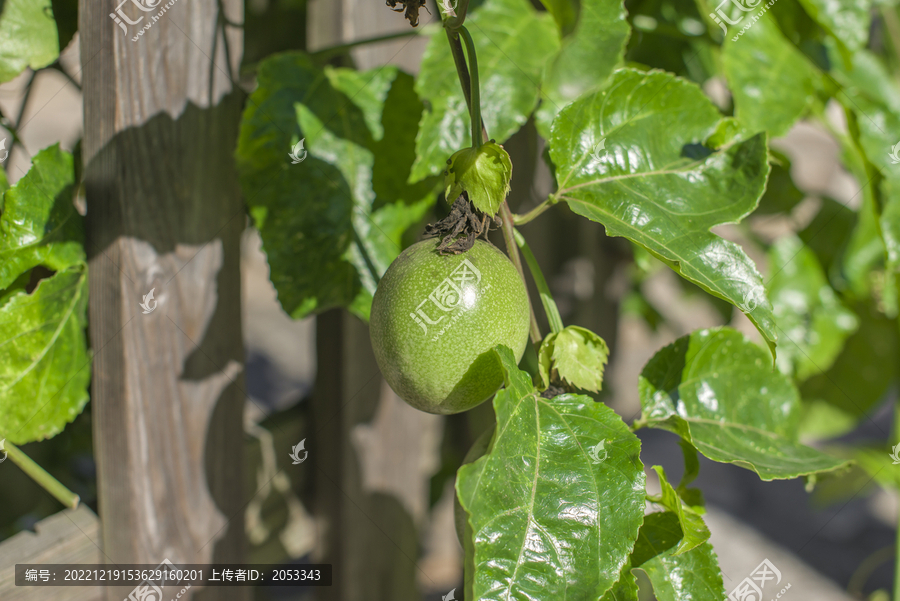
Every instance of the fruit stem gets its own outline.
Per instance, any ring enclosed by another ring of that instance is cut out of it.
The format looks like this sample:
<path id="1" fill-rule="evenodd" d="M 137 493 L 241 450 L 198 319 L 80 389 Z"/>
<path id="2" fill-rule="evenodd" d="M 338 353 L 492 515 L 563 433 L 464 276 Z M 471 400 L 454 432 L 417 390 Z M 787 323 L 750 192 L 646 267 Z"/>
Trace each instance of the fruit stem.
<path id="1" fill-rule="evenodd" d="M 56 479 L 25 454 L 19 448 L 6 441 L 5 449 L 10 459 L 22 469 L 25 473 L 46 490 L 64 505 L 71 509 L 77 508 L 80 501 L 80 497 L 69 490 Z"/>
<path id="2" fill-rule="evenodd" d="M 533 220 L 559 201 L 554 195 L 551 195 L 532 210 L 522 215 L 517 214 L 513 214 L 514 225 L 523 225 L 528 223 Z"/>
<path id="3" fill-rule="evenodd" d="M 530 314 L 530 335 L 532 343 L 537 347 L 541 343 L 542 337 L 537 322 L 530 296 L 527 292 L 527 283 L 524 275 L 524 271 L 515 238 L 515 232 L 513 224 L 512 214 L 505 199 L 500 207 L 501 224 L 508 255 L 518 271 L 526 287 L 526 297 L 528 298 Z"/>
<path id="4" fill-rule="evenodd" d="M 470 75 L 470 86 L 471 100 L 469 105 L 471 125 L 472 147 L 478 149 L 483 143 L 481 127 L 480 94 L 478 68 L 474 42 L 469 32 L 464 26 L 460 26 L 460 30 L 465 43 Z"/>
<path id="5" fill-rule="evenodd" d="M 556 334 L 563 330 L 564 326 L 556 304 L 538 263 L 526 241 L 522 234 L 513 228 L 515 240 L 525 259 L 539 292 L 542 304 L 550 326 L 552 333 Z"/>

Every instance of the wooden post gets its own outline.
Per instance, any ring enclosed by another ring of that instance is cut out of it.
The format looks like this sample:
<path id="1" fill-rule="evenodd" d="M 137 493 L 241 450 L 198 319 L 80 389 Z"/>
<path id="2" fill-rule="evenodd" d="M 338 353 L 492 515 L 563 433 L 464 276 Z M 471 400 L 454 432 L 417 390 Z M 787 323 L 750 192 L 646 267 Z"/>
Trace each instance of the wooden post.
<path id="1" fill-rule="evenodd" d="M 231 23 L 243 21 L 241 0 L 157 0 L 152 10 L 116 0 L 81 0 L 79 21 L 84 99 L 83 155 L 88 212 L 86 242 L 90 263 L 90 336 L 94 357 L 92 393 L 103 554 L 108 562 L 158 564 L 165 558 L 176 564 L 243 561 L 243 493 L 241 467 L 243 390 L 240 297 L 239 240 L 246 221 L 233 158 L 242 99 L 229 74 L 237 72 L 242 50 L 241 29 L 221 25 L 220 6 Z M 189 592 L 193 599 L 249 599 L 250 588 L 232 587 Z M 107 588 L 106 599 L 121 601 L 130 589 Z"/>
<path id="2" fill-rule="evenodd" d="M 317 374 L 312 413 L 313 421 L 307 446 L 314 471 L 315 505 L 312 509 L 320 525 L 316 560 L 334 565 L 334 586 L 316 590 L 318 601 L 369 601 L 373 599 L 419 600 L 422 589 L 435 589 L 440 579 L 419 557 L 423 531 L 429 528 L 428 494 L 430 478 L 437 469 L 444 418 L 417 411 L 400 400 L 383 381 L 372 352 L 367 325 L 344 310 L 333 310 L 317 317 Z M 409 29 L 407 21 L 380 2 L 369 0 L 310 0 L 307 32 L 311 50 Z M 375 68 L 389 62 L 414 73 L 426 42 L 422 39 L 408 38 L 355 49 L 352 56 L 359 69 Z M 451 529 L 446 535 L 456 538 Z"/>

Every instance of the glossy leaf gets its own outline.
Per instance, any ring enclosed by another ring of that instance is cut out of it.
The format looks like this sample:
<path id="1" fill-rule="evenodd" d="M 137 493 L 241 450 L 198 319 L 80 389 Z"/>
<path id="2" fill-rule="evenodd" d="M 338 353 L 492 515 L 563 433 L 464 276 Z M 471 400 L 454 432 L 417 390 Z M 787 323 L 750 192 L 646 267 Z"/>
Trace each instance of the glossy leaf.
<path id="1" fill-rule="evenodd" d="M 765 137 L 760 135 L 710 153 L 699 145 L 717 130 L 720 114 L 697 86 L 662 72 L 647 73 L 626 69 L 615 72 L 606 90 L 581 97 L 561 112 L 554 122 L 550 145 L 559 185 L 558 197 L 567 201 L 573 211 L 604 225 L 608 235 L 623 236 L 647 249 L 679 274 L 715 296 L 747 309 L 747 314 L 774 351 L 776 336 L 774 319 L 759 272 L 740 247 L 708 231 L 717 224 L 738 222 L 756 207 L 765 185 L 768 169 Z"/>
<path id="2" fill-rule="evenodd" d="M 15 185 L 4 193 L 0 208 L 0 290 L 9 286 L 15 279 L 28 270 L 40 264 L 56 272 L 85 261 L 81 220 L 73 205 L 73 187 L 74 176 L 72 156 L 54 145 L 37 153 L 32 160 L 32 167 Z"/>
<path id="3" fill-rule="evenodd" d="M 45 67 L 57 59 L 60 51 L 56 25 L 53 16 L 51 0 L 5 0 L 0 6 L 3 10 L 0 14 L 0 83 L 10 81 L 27 68 L 37 69 Z"/>
<path id="4" fill-rule="evenodd" d="M 701 490 L 688 487 L 698 477 L 700 467 L 698 455 L 698 451 L 689 443 L 683 439 L 679 439 L 679 445 L 681 448 L 684 460 L 684 471 L 681 480 L 677 486 L 676 491 L 685 504 L 698 514 L 706 514 L 705 501 Z"/>
<path id="5" fill-rule="evenodd" d="M 346 69 L 319 68 L 303 53 L 284 53 L 262 62 L 257 89 L 249 100 L 243 118 L 237 153 L 243 189 L 251 212 L 260 231 L 275 287 L 284 310 L 296 318 L 337 306 L 347 306 L 360 317 L 367 318 L 377 281 L 400 251 L 401 233 L 422 217 L 434 199 L 434 181 L 420 186 L 405 185 L 412 159 L 410 134 L 397 131 L 416 127 L 421 106 L 412 94 L 410 77 L 390 66 L 364 73 Z M 302 161 L 293 165 L 288 154 L 293 149 Z"/>
<path id="6" fill-rule="evenodd" d="M 445 198 L 456 200 L 464 191 L 475 208 L 491 216 L 496 214 L 510 191 L 510 181 L 512 174 L 512 165 L 508 154 L 501 145 L 489 142 L 475 148 L 471 147 L 459 151 L 452 156 L 445 172 Z"/>
<path id="7" fill-rule="evenodd" d="M 871 18 L 870 13 L 873 3 L 869 0 L 800 0 L 806 12 L 837 40 L 849 50 L 856 51 L 864 47 L 868 41 Z"/>
<path id="8" fill-rule="evenodd" d="M 675 550 L 683 535 L 678 517 L 674 512 L 667 511 L 665 512 L 651 513 L 645 516 L 631 558 L 632 568 L 637 568 L 661 554 Z"/>
<path id="9" fill-rule="evenodd" d="M 658 601 L 682 601 L 688 599 L 692 601 L 725 601 L 726 595 L 722 577 L 712 545 L 707 542 L 684 554 L 675 555 L 670 552 L 663 553 L 644 563 L 641 568 L 648 576 L 653 586 L 654 595 Z"/>
<path id="10" fill-rule="evenodd" d="M 600 601 L 639 601 L 639 588 L 636 578 L 631 569 L 630 561 L 623 568 L 618 581 L 614 584 L 612 588 L 604 594 Z"/>
<path id="11" fill-rule="evenodd" d="M 539 353 L 539 367 L 542 380 L 545 384 L 549 384 L 551 375 L 555 373 L 561 380 L 578 388 L 598 393 L 602 388 L 603 374 L 609 355 L 609 350 L 604 340 L 596 334 L 580 326 L 568 326 L 558 333 L 552 333 L 546 337 L 541 345 Z"/>
<path id="12" fill-rule="evenodd" d="M 822 87 L 821 74 L 804 55 L 782 36 L 771 10 L 766 13 L 739 37 L 735 40 L 736 32 L 731 31 L 723 44 L 722 63 L 725 75 L 734 98 L 735 116 L 746 132 L 752 133 L 767 131 L 770 137 L 780 136 L 786 133 L 797 119 L 801 117 L 815 99 L 818 90 Z M 751 18 L 746 16 L 742 22 L 732 28 L 749 26 Z"/>
<path id="13" fill-rule="evenodd" d="M 728 328 L 695 331 L 656 353 L 641 373 L 639 387 L 643 411 L 642 422 L 674 432 L 689 442 L 705 456 L 715 461 L 736 464 L 756 472 L 762 480 L 784 479 L 837 469 L 846 463 L 797 442 L 797 431 L 800 409 L 798 392 L 788 377 L 773 369 L 765 351 L 738 332 Z"/>
<path id="14" fill-rule="evenodd" d="M 668 482 L 664 469 L 660 466 L 653 466 L 659 479 L 661 490 L 659 497 L 653 497 L 649 500 L 657 503 L 677 516 L 682 533 L 682 538 L 678 546 L 674 549 L 673 554 L 680 555 L 700 545 L 709 539 L 710 533 L 702 517 L 684 504 L 673 486 Z"/>
<path id="15" fill-rule="evenodd" d="M 777 364 L 782 372 L 802 381 L 815 374 L 827 370 L 840 352 L 847 337 L 854 332 L 858 324 L 855 315 L 842 304 L 829 284 L 813 252 L 796 236 L 785 236 L 776 241 L 770 249 L 769 254 L 771 277 L 769 283 L 769 291 L 781 336 Z"/>
<path id="16" fill-rule="evenodd" d="M 527 0 L 488 0 L 467 15 L 466 24 L 477 49 L 480 85 L 482 119 L 490 137 L 502 144 L 526 122 L 538 100 L 541 69 L 547 57 L 555 52 L 558 46 L 558 39 L 550 14 L 537 12 Z M 416 141 L 416 161 L 409 176 L 411 182 L 441 173 L 451 155 L 470 144 L 470 123 L 466 101 L 461 90 L 445 32 L 438 29 L 432 36 L 426 49 L 415 88 L 426 105 Z"/>
<path id="17" fill-rule="evenodd" d="M 623 2 L 619 0 L 581 0 L 577 22 L 573 33 L 563 39 L 558 53 L 549 60 L 544 71 L 542 87 L 543 99 L 537 114 L 538 130 L 548 138 L 552 121 L 563 108 L 583 94 L 600 88 L 618 65 L 622 62 L 630 31 Z"/>
<path id="18" fill-rule="evenodd" d="M 82 264 L 59 272 L 41 281 L 30 294 L 23 290 L 18 290 L 5 297 L 0 307 L 0 439 L 5 438 L 17 445 L 53 437 L 80 413 L 88 399 L 87 387 L 91 377 L 90 358 L 86 345 L 87 266 Z"/>
<path id="19" fill-rule="evenodd" d="M 527 373 L 519 370 L 511 351 L 502 346 L 496 349 L 506 372 L 506 386 L 493 399 L 498 425 L 488 454 L 458 470 L 457 492 L 474 534 L 474 574 L 466 574 L 473 582 L 473 598 L 484 600 L 522 598 L 546 599 L 563 597 L 575 590 L 584 598 L 598 599 L 616 583 L 633 547 L 643 517 L 645 476 L 639 459 L 640 441 L 613 411 L 585 396 L 565 394 L 550 400 L 542 398 L 535 390 Z M 601 458 L 591 454 L 592 447 L 604 442 L 605 456 Z"/>

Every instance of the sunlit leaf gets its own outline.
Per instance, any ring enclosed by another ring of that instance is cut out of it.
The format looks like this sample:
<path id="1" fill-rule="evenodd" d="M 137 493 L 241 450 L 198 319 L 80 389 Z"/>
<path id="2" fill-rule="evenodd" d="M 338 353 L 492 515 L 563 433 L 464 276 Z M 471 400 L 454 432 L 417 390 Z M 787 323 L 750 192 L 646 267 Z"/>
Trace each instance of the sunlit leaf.
<path id="1" fill-rule="evenodd" d="M 714 225 L 737 222 L 754 210 L 763 191 L 768 171 L 765 136 L 759 135 L 712 152 L 700 145 L 716 130 L 721 115 L 697 86 L 666 73 L 626 69 L 615 72 L 606 90 L 581 97 L 561 112 L 554 122 L 550 145 L 559 185 L 558 197 L 565 200 L 574 212 L 604 224 L 608 235 L 625 237 L 650 251 L 683 277 L 716 296 L 743 308 L 773 350 L 777 336 L 773 316 L 759 272 L 740 247 L 709 232 Z"/>
<path id="2" fill-rule="evenodd" d="M 505 388 L 493 399 L 498 425 L 488 454 L 458 470 L 457 493 L 474 534 L 474 555 L 473 598 L 484 600 L 523 598 L 548 599 L 565 598 L 567 592 L 578 591 L 582 598 L 598 599 L 617 582 L 634 544 L 644 513 L 644 471 L 639 459 L 640 441 L 613 411 L 585 396 L 564 394 L 551 400 L 540 397 L 526 372 L 519 371 L 512 353 L 503 346 L 497 349 L 507 374 Z M 602 442 L 606 452 L 601 458 L 589 451 Z"/>
<path id="3" fill-rule="evenodd" d="M 837 469 L 846 463 L 797 442 L 797 429 L 800 415 L 799 394 L 788 377 L 773 369 L 765 351 L 735 330 L 720 328 L 693 332 L 656 353 L 641 373 L 639 388 L 643 411 L 641 420 L 652 426 L 672 431 L 688 441 L 706 457 L 715 461 L 736 464 L 756 472 L 762 480 L 784 479 Z"/>

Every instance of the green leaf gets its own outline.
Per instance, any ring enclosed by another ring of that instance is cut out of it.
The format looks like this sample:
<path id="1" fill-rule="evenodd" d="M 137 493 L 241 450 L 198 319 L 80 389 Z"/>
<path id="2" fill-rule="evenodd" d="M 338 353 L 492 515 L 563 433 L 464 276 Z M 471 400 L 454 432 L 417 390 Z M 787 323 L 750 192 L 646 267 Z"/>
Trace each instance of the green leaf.
<path id="1" fill-rule="evenodd" d="M 22 274 L 37 265 L 43 265 L 52 270 L 59 271 L 85 261 L 81 220 L 73 205 L 73 187 L 74 176 L 72 156 L 55 145 L 38 152 L 32 159 L 32 167 L 15 185 L 4 193 L 0 208 L 0 290 L 7 287 Z"/>
<path id="2" fill-rule="evenodd" d="M 622 569 L 619 580 L 615 583 L 611 589 L 604 594 L 600 601 L 639 601 L 639 588 L 636 578 L 631 569 L 630 561 Z"/>
<path id="3" fill-rule="evenodd" d="M 856 307 L 859 324 L 858 330 L 848 338 L 841 352 L 830 369 L 807 380 L 801 387 L 803 398 L 808 401 L 822 401 L 859 420 L 881 401 L 889 388 L 897 379 L 897 367 L 900 363 L 900 341 L 896 321 L 885 317 L 872 307 L 862 305 Z"/>
<path id="4" fill-rule="evenodd" d="M 668 511 L 649 514 L 645 516 L 631 556 L 631 563 L 633 568 L 638 568 L 659 555 L 675 549 L 683 536 L 678 516 L 672 512 Z"/>
<path id="5" fill-rule="evenodd" d="M 559 30 L 562 35 L 566 35 L 572 32 L 574 29 L 578 14 L 579 4 L 576 0 L 541 0 L 542 3 L 554 18 Z"/>
<path id="6" fill-rule="evenodd" d="M 770 10 L 757 21 L 738 39 L 732 34 L 723 42 L 722 63 L 725 75 L 734 98 L 735 116 L 748 134 L 766 130 L 771 138 L 785 134 L 795 121 L 802 116 L 815 99 L 818 90 L 822 88 L 822 75 L 802 53 L 781 34 Z M 742 22 L 743 27 L 749 26 L 749 17 Z M 772 90 L 780 90 L 776 95 Z"/>
<path id="7" fill-rule="evenodd" d="M 642 246 L 690 282 L 736 306 L 754 307 L 745 311 L 773 350 L 776 338 L 775 324 L 760 274 L 740 247 L 709 232 L 710 228 L 723 223 L 735 223 L 754 210 L 763 191 L 768 171 L 765 138 L 762 134 L 711 153 L 699 145 L 715 131 L 721 117 L 716 109 L 696 85 L 661 72 L 647 73 L 626 69 L 615 72 L 606 90 L 582 97 L 562 111 L 553 124 L 550 146 L 560 190 L 555 195 L 567 201 L 574 212 L 604 224 L 608 235 L 625 237 Z"/>
<path id="8" fill-rule="evenodd" d="M 841 62 L 835 63 L 835 75 L 846 87 L 841 99 L 847 109 L 856 112 L 860 145 L 868 160 L 880 170 L 884 178 L 879 184 L 877 190 L 880 196 L 867 195 L 863 211 L 873 211 L 876 219 L 873 223 L 864 214 L 859 227 L 877 231 L 877 238 L 882 241 L 887 277 L 883 295 L 887 304 L 886 313 L 890 316 L 896 316 L 898 308 L 897 289 L 900 284 L 900 140 L 896 137 L 900 127 L 900 93 L 891 76 L 875 55 L 862 50 L 853 55 L 849 69 Z M 872 240 L 871 231 L 863 231 L 854 245 L 855 250 L 865 249 L 869 251 L 861 256 L 876 259 L 876 241 Z M 861 272 L 865 274 L 873 261 L 863 261 Z M 832 61 L 838 61 L 833 48 L 830 53 Z M 864 286 L 857 281 L 857 292 Z"/>
<path id="9" fill-rule="evenodd" d="M 459 151 L 452 156 L 445 177 L 445 198 L 454 200 L 465 191 L 476 209 L 492 216 L 496 214 L 509 192 L 512 173 L 512 165 L 509 156 L 500 144 L 488 142 L 476 148 L 467 148 Z"/>
<path id="10" fill-rule="evenodd" d="M 849 50 L 856 51 L 864 47 L 868 41 L 871 18 L 872 1 L 868 0 L 842 0 L 838 2 L 831 0 L 800 0 L 806 12 L 837 40 Z"/>
<path id="11" fill-rule="evenodd" d="M 697 331 L 678 340 L 656 353 L 641 373 L 639 387 L 643 411 L 641 420 L 652 426 L 672 431 L 688 441 L 706 457 L 715 461 L 736 464 L 756 472 L 762 480 L 785 479 L 841 468 L 846 463 L 796 442 L 800 408 L 798 392 L 788 377 L 772 369 L 765 351 L 734 330 L 725 328 Z"/>
<path id="12" fill-rule="evenodd" d="M 466 23 L 478 51 L 482 119 L 491 138 L 502 144 L 526 122 L 538 101 L 540 73 L 547 56 L 557 51 L 558 39 L 550 15 L 538 13 L 527 0 L 488 0 L 468 14 Z M 442 172 L 449 156 L 467 145 L 470 131 L 467 104 L 461 90 L 445 32 L 437 29 L 427 45 L 415 87 L 426 107 L 420 123 L 416 144 L 416 161 L 409 176 L 411 182 Z"/>
<path id="13" fill-rule="evenodd" d="M 598 393 L 602 387 L 604 367 L 608 360 L 609 354 L 608 346 L 601 337 L 587 329 L 579 326 L 568 326 L 558 333 L 548 335 L 544 340 L 539 350 L 539 366 L 542 379 L 545 384 L 549 384 L 554 369 L 561 380 L 578 388 Z"/>
<path id="14" fill-rule="evenodd" d="M 419 221 L 434 201 L 434 180 L 413 187 L 405 184 L 412 160 L 412 138 L 408 131 L 418 122 L 421 106 L 410 91 L 410 78 L 391 66 L 363 73 L 348 69 L 318 68 L 304 53 L 285 53 L 269 58 L 260 65 L 257 89 L 250 98 L 243 116 L 237 154 L 243 190 L 266 250 L 273 282 L 284 310 L 296 318 L 333 307 L 347 306 L 360 317 L 367 318 L 377 281 L 401 250 L 401 236 L 409 226 Z M 302 140 L 298 153 L 306 157 L 297 165 L 287 155 Z"/>
<path id="15" fill-rule="evenodd" d="M 56 24 L 53 18 L 51 0 L 5 0 L 0 6 L 3 10 L 0 14 L 0 83 L 10 81 L 27 68 L 40 69 L 50 64 L 59 57 L 59 44 Z"/>
<path id="16" fill-rule="evenodd" d="M 659 601 L 681 601 L 689 599 L 693 601 L 724 601 L 726 597 L 722 577 L 712 545 L 707 542 L 684 554 L 675 555 L 670 552 L 663 553 L 644 563 L 641 568 L 648 576 L 652 584 L 655 597 Z"/>
<path id="17" fill-rule="evenodd" d="M 802 381 L 829 368 L 840 352 L 847 337 L 854 332 L 858 324 L 855 314 L 843 306 L 828 282 L 814 253 L 796 236 L 791 235 L 779 238 L 769 251 L 770 270 L 773 274 L 769 282 L 769 291 L 781 336 L 780 351 L 776 363 L 783 373 L 794 376 L 797 381 Z"/>
<path id="18" fill-rule="evenodd" d="M 67 269 L 39 282 L 31 295 L 21 289 L 6 297 L 0 307 L 0 439 L 5 438 L 16 445 L 53 437 L 80 413 L 88 399 L 87 387 L 91 377 L 90 360 L 85 338 L 87 295 L 87 266 L 82 264 Z"/>
<path id="19" fill-rule="evenodd" d="M 545 138 L 549 137 L 550 125 L 558 113 L 567 105 L 583 94 L 599 89 L 609 77 L 613 70 L 622 62 L 630 31 L 623 2 L 619 0 L 581 0 L 577 24 L 573 34 L 564 38 L 558 53 L 546 64 L 542 82 L 543 100 L 537 114 L 538 129 Z"/>
<path id="20" fill-rule="evenodd" d="M 565 394 L 548 401 L 535 392 L 527 373 L 519 370 L 510 350 L 497 346 L 497 352 L 506 372 L 506 385 L 493 400 L 498 425 L 488 454 L 458 470 L 457 492 L 474 534 L 474 574 L 467 574 L 467 580 L 473 580 L 473 598 L 484 600 L 523 598 L 562 598 L 576 590 L 581 598 L 598 599 L 617 582 L 631 552 L 644 514 L 644 473 L 639 457 L 640 441 L 611 409 L 584 396 Z M 606 457 L 600 461 L 589 451 L 600 443 L 605 443 Z"/>
<path id="21" fill-rule="evenodd" d="M 651 501 L 657 503 L 677 516 L 682 533 L 682 539 L 672 554 L 680 555 L 700 545 L 709 539 L 710 533 L 701 516 L 695 512 L 689 507 L 685 506 L 673 486 L 668 482 L 664 469 L 660 466 L 652 466 L 658 476 L 661 488 L 661 493 L 659 497 L 650 497 Z"/>
<path id="22" fill-rule="evenodd" d="M 684 460 L 684 472 L 676 490 L 680 498 L 696 513 L 703 515 L 706 511 L 705 506 L 705 502 L 701 489 L 689 488 L 689 485 L 698 477 L 700 467 L 698 455 L 698 451 L 689 443 L 683 439 L 679 439 L 679 446 L 681 447 Z"/>

